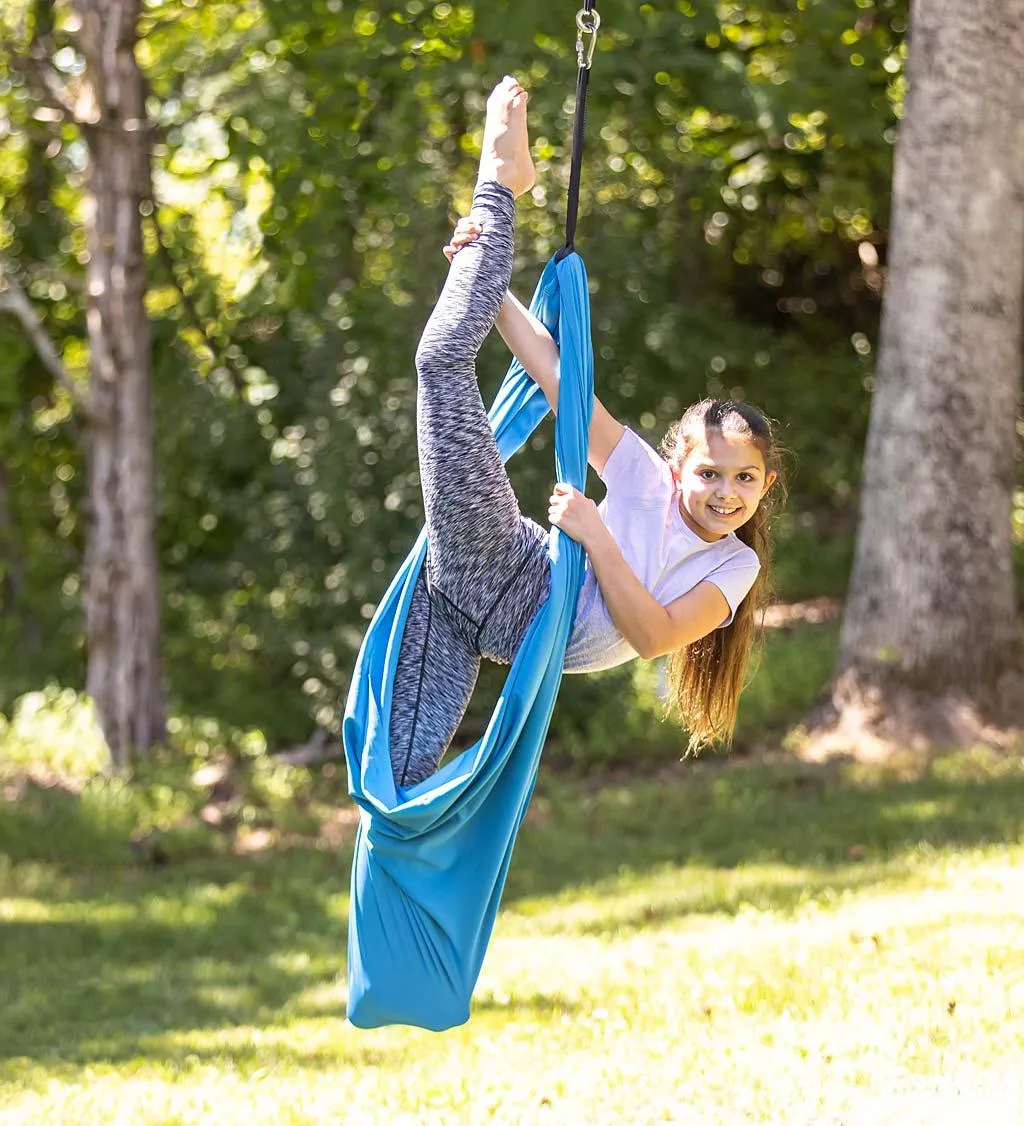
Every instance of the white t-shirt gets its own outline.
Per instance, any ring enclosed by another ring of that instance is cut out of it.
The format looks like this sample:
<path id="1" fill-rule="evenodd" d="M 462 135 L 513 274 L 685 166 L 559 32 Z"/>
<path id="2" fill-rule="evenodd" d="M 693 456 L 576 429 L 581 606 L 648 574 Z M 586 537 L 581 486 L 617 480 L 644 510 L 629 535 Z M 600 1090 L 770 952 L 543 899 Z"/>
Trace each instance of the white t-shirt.
<path id="1" fill-rule="evenodd" d="M 608 489 L 598 511 L 634 573 L 651 595 L 664 607 L 707 579 L 720 588 L 731 609 L 722 626 L 727 626 L 756 579 L 761 565 L 755 552 L 731 533 L 713 542 L 704 541 L 686 525 L 679 510 L 679 497 L 668 463 L 633 431 L 627 429 L 609 457 L 601 477 Z M 616 666 L 638 656 L 614 625 L 588 557 L 584 579 L 564 666 L 566 672 L 591 672 Z"/>

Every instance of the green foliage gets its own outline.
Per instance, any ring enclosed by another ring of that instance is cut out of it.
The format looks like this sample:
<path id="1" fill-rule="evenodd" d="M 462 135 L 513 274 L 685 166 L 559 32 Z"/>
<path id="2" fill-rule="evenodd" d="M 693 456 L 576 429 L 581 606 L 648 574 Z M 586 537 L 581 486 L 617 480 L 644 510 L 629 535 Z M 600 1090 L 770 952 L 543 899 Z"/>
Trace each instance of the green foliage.
<path id="1" fill-rule="evenodd" d="M 8 804 L 0 830 L 0 852 L 14 861 L 31 859 L 62 866 L 72 866 L 83 863 L 99 868 L 122 867 L 132 854 L 130 844 L 144 813 L 154 809 L 154 795 L 135 789 L 121 779 L 95 778 L 83 784 L 80 790 L 70 790 L 57 785 L 27 786 L 17 802 Z"/>
<path id="2" fill-rule="evenodd" d="M 544 760 L 556 767 L 583 774 L 610 769 L 647 770 L 670 765 L 681 757 L 686 749 L 686 735 L 674 718 L 668 716 L 663 698 L 662 668 L 660 663 L 633 663 L 601 673 L 564 677 L 554 724 Z"/>
<path id="3" fill-rule="evenodd" d="M 14 318 L 0 311 L 0 710 L 9 706 L 14 697 L 52 679 L 67 683 L 79 675 L 77 602 L 82 494 L 82 459 L 76 441 L 80 436 L 67 392 L 57 387 Z M 21 44 L 24 13 L 6 4 L 0 12 L 0 290 L 14 284 L 28 295 L 55 347 L 75 380 L 82 375 L 84 321 L 80 295 L 82 234 L 75 217 L 80 175 L 74 128 L 48 128 L 27 95 L 24 71 L 11 44 Z M 46 19 L 46 6 L 33 5 L 32 18 Z"/>
<path id="4" fill-rule="evenodd" d="M 655 771 L 672 765 L 686 753 L 687 737 L 676 719 L 667 713 L 661 662 L 635 662 L 603 673 L 564 678 L 545 761 L 558 768 L 584 774 L 605 769 Z M 829 680 L 835 660 L 838 632 L 834 624 L 818 625 L 800 624 L 768 630 L 760 659 L 756 661 L 748 687 L 742 697 L 732 753 L 742 755 L 761 747 L 778 745 L 789 729 L 802 720 Z M 705 752 L 705 757 L 715 757 L 729 752 L 721 749 Z"/>
<path id="5" fill-rule="evenodd" d="M 541 10 L 491 14 L 483 27 L 467 22 L 462 8 L 441 16 L 400 12 L 374 22 L 360 9 L 341 11 L 321 36 L 312 33 L 305 9 L 295 25 L 287 5 L 274 9 L 275 67 L 248 79 L 260 92 L 248 117 L 235 105 L 223 160 L 265 176 L 273 200 L 260 219 L 263 273 L 239 305 L 236 338 L 260 390 L 256 413 L 261 435 L 291 487 L 249 480 L 243 504 L 210 459 L 193 458 L 196 480 L 235 558 L 209 573 L 215 590 L 245 585 L 245 608 L 222 613 L 221 635 L 246 630 L 259 645 L 259 662 L 218 653 L 232 668 L 278 669 L 289 686 L 299 679 L 321 723 L 330 724 L 365 621 L 420 519 L 412 435 L 414 342 L 443 270 L 436 253 L 454 214 L 466 208 L 473 172 L 471 154 L 492 64 L 529 77 L 542 185 L 520 222 L 522 266 L 529 276 L 558 244 L 558 199 L 566 154 L 563 70 L 571 74 L 571 45 Z M 779 19 L 734 47 L 701 16 L 674 15 L 671 29 L 646 8 L 613 22 L 596 70 L 587 199 L 602 207 L 602 235 L 584 240 L 594 287 L 601 392 L 611 408 L 656 435 L 687 400 L 711 390 L 750 394 L 789 422 L 788 435 L 804 466 L 794 493 L 803 508 L 849 511 L 866 410 L 865 387 L 877 305 L 855 250 L 860 241 L 883 238 L 888 174 L 889 75 L 882 63 L 899 58 L 898 31 L 871 16 L 871 62 L 831 89 L 836 59 L 808 51 L 783 84 L 771 79 L 765 51 L 784 54 L 786 42 L 830 42 L 834 12 Z M 527 510 L 540 508 L 550 479 L 550 432 L 544 432 L 515 477 Z M 229 513 L 246 514 L 251 542 L 279 544 L 273 575 L 237 560 L 240 538 Z M 496 346 L 485 357 L 491 388 L 502 365 Z M 274 505 L 269 528 L 262 532 L 252 517 Z M 763 105 L 759 124 L 750 122 L 752 88 Z M 728 28 L 746 27 L 737 7 L 725 16 Z M 253 717 L 279 729 L 283 713 L 275 700 L 273 718 Z M 438 262 L 437 276 L 405 264 Z M 183 576 L 194 593 L 194 570 L 186 557 Z M 295 132 L 296 104 L 311 125 Z M 692 49 L 680 57 L 674 46 L 676 32 Z M 186 683 L 206 686 L 198 667 Z"/>
<path id="6" fill-rule="evenodd" d="M 763 652 L 742 699 L 737 725 L 735 743 L 739 750 L 779 745 L 788 730 L 803 719 L 828 682 L 834 667 L 838 644 L 838 627 L 834 624 L 816 625 L 800 624 L 769 630 Z"/>
<path id="7" fill-rule="evenodd" d="M 156 199 L 147 223 L 160 486 L 159 546 L 164 590 L 164 657 L 174 713 L 215 716 L 227 729 L 259 728 L 272 747 L 305 739 L 314 725 L 334 729 L 364 626 L 422 518 L 415 457 L 414 344 L 444 275 L 440 248 L 456 215 L 468 209 L 486 90 L 503 72 L 514 71 L 529 85 L 539 184 L 519 214 L 517 288 L 527 291 L 560 241 L 574 71 L 573 13 L 534 1 L 509 5 L 342 5 L 330 0 L 201 4 L 161 0 L 145 9 L 139 51 L 152 90 Z M 599 390 L 608 407 L 655 440 L 687 401 L 709 392 L 749 396 L 781 420 L 797 457 L 792 524 L 780 544 L 780 587 L 788 594 L 841 593 L 856 494 L 887 236 L 891 144 L 902 101 L 907 0 L 859 0 L 856 6 L 735 0 L 715 5 L 622 5 L 607 14 L 595 63 L 579 242 L 592 279 Z M 0 315 L 0 478 L 12 515 L 6 537 L 0 504 L 0 600 L 16 612 L 0 614 L 0 709 L 39 682 L 80 683 L 81 562 L 85 509 L 82 432 L 69 404 L 10 319 Z M 4 15 L 15 49 L 0 55 L 0 256 L 11 261 L 76 379 L 86 366 L 81 313 L 82 142 L 74 129 L 33 115 L 14 11 Z M 568 760 L 610 761 L 651 731 L 666 751 L 676 743 L 652 701 L 629 703 L 633 677 L 621 673 L 591 688 L 568 685 L 552 736 Z M 513 470 L 525 510 L 541 516 L 551 479 L 551 428 L 545 428 Z M 482 358 L 484 395 L 490 396 L 507 358 L 493 341 Z M 630 715 L 618 750 L 609 745 L 619 725 L 593 719 L 607 707 Z M 65 13 L 57 11 L 53 46 L 73 44 Z"/>
<path id="8" fill-rule="evenodd" d="M 226 848 L 238 834 L 265 828 L 276 833 L 308 832 L 323 819 L 325 806 L 337 798 L 338 784 L 333 766 L 327 774 L 289 765 L 269 754 L 264 731 L 234 728 L 214 718 L 171 718 L 169 745 L 157 749 L 125 779 L 110 780 L 96 775 L 107 767 L 107 755 L 89 704 L 70 691 L 52 688 L 17 701 L 10 724 L 0 716 L 0 779 L 41 779 L 51 790 L 33 793 L 29 804 L 16 810 L 7 840 L 36 840 L 24 825 L 24 810 L 45 824 L 46 856 L 69 861 L 83 850 L 115 858 L 131 840 L 159 834 L 162 849 L 175 855 Z M 686 733 L 666 711 L 660 663 L 635 663 L 599 674 L 566 677 L 543 761 L 549 769 L 580 775 L 618 771 L 658 771 L 672 767 L 685 754 Z M 743 698 L 733 754 L 777 743 L 804 715 L 828 679 L 835 653 L 835 628 L 800 624 L 769 631 L 765 653 Z M 459 735 L 462 745 L 481 736 L 501 685 L 504 669 L 487 670 Z M 205 806 L 214 808 L 216 833 L 205 831 L 198 820 Z M 96 840 L 90 845 L 87 825 L 98 826 Z M 203 777 L 212 766 L 214 783 Z"/>
<path id="9" fill-rule="evenodd" d="M 822 596 L 841 597 L 844 593 L 853 555 L 854 543 L 852 529 L 844 518 L 828 512 L 789 512 L 779 520 L 774 549 L 773 579 L 777 596 L 781 601 L 800 601 Z"/>
<path id="10" fill-rule="evenodd" d="M 71 782 L 80 782 L 109 771 L 110 758 L 91 703 L 70 690 L 51 685 L 44 690 L 27 694 L 16 701 L 9 721 L 0 713 L 0 775 L 31 769 Z"/>
<path id="11" fill-rule="evenodd" d="M 337 784 L 327 781 L 317 788 L 317 778 L 308 769 L 294 766 L 268 755 L 265 737 L 258 729 L 233 729 L 211 718 L 171 719 L 169 744 L 157 748 L 128 775 L 109 776 L 109 754 L 97 726 L 91 703 L 71 690 L 52 687 L 17 700 L 9 722 L 0 714 L 0 787 L 8 787 L 14 805 L 0 827 L 0 851 L 14 857 L 30 856 L 69 865 L 88 855 L 97 864 L 119 864 L 135 853 L 146 859 L 155 847 L 163 857 L 224 853 L 241 834 L 272 825 L 277 832 L 308 831 L 326 794 L 337 795 Z"/>

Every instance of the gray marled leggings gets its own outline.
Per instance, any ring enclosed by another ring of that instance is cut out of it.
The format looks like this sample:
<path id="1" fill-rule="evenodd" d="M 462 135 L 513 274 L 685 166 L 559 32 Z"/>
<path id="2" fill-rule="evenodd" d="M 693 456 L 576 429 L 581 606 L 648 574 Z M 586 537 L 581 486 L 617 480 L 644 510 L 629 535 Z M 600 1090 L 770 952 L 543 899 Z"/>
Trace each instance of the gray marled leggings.
<path id="1" fill-rule="evenodd" d="M 390 722 L 391 760 L 397 785 L 410 786 L 434 773 L 462 718 L 475 685 L 482 656 L 500 663 L 511 663 L 532 618 L 551 590 L 546 531 L 522 515 L 492 434 L 476 380 L 475 358 L 501 307 L 511 278 L 514 228 L 513 193 L 495 182 L 479 185 L 473 203 L 473 215 L 482 221 L 482 235 L 455 256 L 445 286 L 422 335 L 416 355 L 418 382 L 418 453 L 429 545 L 427 562 L 418 580 L 399 655 Z"/>

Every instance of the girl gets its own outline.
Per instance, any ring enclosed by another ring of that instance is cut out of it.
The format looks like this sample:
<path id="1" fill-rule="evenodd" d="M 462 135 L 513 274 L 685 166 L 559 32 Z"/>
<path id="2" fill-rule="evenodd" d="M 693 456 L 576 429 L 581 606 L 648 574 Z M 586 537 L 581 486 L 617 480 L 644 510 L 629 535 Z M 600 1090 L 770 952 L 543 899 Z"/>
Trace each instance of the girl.
<path id="1" fill-rule="evenodd" d="M 512 267 L 514 200 L 535 183 L 526 127 L 526 94 L 516 80 L 507 76 L 489 97 L 478 181 L 471 216 L 461 221 L 444 252 L 452 268 L 417 349 L 419 460 L 430 548 L 406 624 L 396 675 L 390 730 L 395 784 L 409 786 L 433 774 L 464 713 L 483 657 L 510 664 L 534 615 L 549 593 L 547 532 L 521 514 L 490 429 L 476 382 L 475 358 L 486 335 L 494 325 L 555 409 L 558 390 L 558 350 L 551 336 L 508 291 Z M 771 488 L 780 491 L 778 458 L 768 421 L 749 405 L 708 399 L 690 408 L 668 433 L 660 456 L 595 400 L 588 458 L 608 489 L 600 507 L 569 485 L 557 484 L 550 500 L 549 520 L 584 547 L 588 562 L 565 664 L 567 673 L 606 669 L 638 656 L 648 659 L 667 654 L 673 695 L 691 733 L 691 748 L 709 740 L 730 738 L 766 577 L 768 511 L 763 501 Z"/>

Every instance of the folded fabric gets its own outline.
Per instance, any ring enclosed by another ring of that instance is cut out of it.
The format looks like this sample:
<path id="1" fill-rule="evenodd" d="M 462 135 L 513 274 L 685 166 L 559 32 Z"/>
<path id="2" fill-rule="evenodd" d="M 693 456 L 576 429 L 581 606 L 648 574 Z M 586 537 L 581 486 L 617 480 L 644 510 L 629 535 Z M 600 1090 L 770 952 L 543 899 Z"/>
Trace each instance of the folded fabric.
<path id="1" fill-rule="evenodd" d="M 581 546 L 554 529 L 550 538 L 551 592 L 528 629 L 483 738 L 418 785 L 399 789 L 393 779 L 388 742 L 391 695 L 405 620 L 428 545 L 424 531 L 385 594 L 368 629 L 353 674 L 343 725 L 350 794 L 361 809 L 352 872 L 348 953 L 348 1018 L 361 1028 L 403 1023 L 438 1031 L 464 1023 L 494 923 L 517 833 L 531 798 L 559 684 L 583 572 Z M 547 264 L 530 307 L 559 343 L 561 379 L 555 433 L 556 477 L 581 489 L 585 487 L 588 435 L 593 403 L 593 361 L 587 276 L 582 260 L 574 251 Z M 542 393 L 517 362 L 512 363 L 488 416 L 505 462 L 528 440 L 549 409 Z"/>

